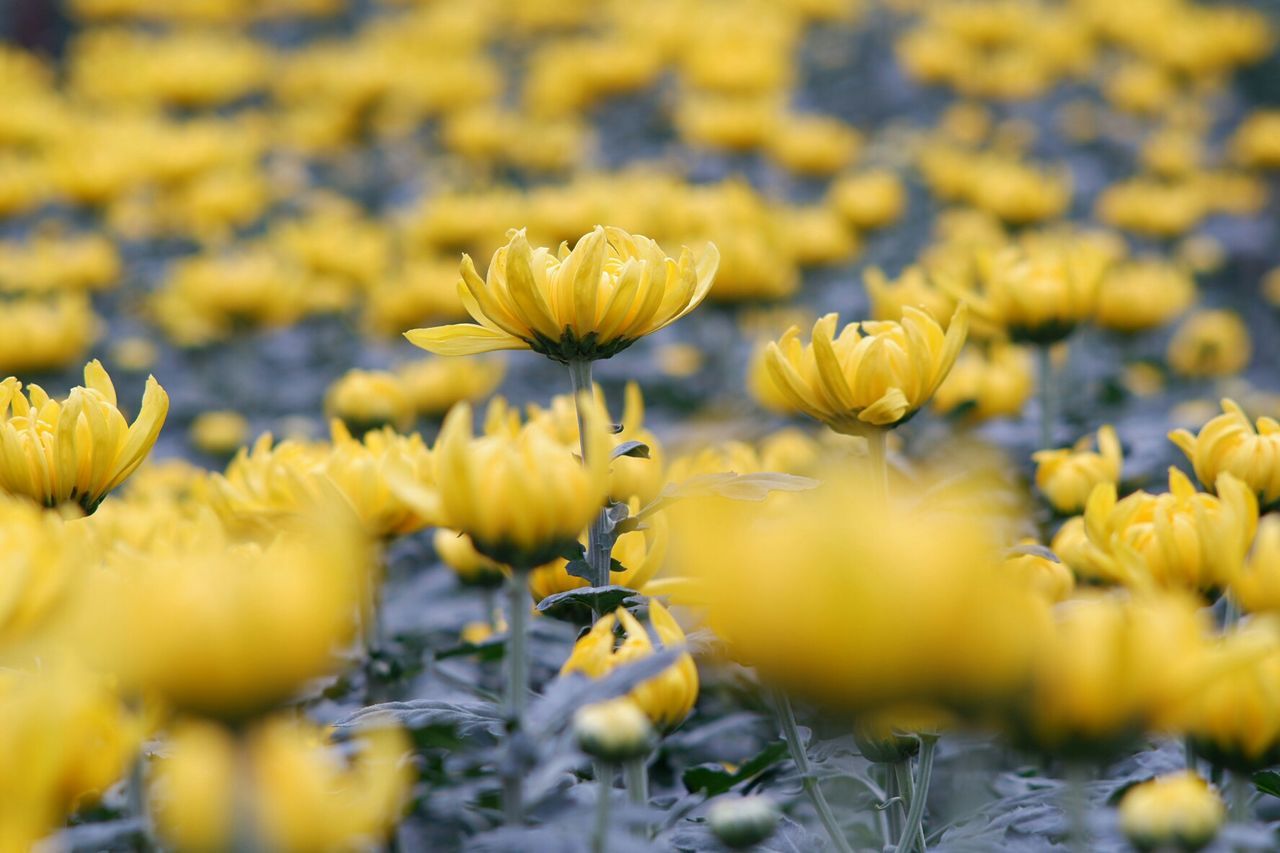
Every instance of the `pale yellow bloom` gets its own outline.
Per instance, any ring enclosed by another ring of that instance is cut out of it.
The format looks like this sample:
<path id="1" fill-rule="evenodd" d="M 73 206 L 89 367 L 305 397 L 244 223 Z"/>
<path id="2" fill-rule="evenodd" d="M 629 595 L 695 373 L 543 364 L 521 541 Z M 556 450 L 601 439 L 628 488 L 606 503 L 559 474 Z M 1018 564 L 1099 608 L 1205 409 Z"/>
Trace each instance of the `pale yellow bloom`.
<path id="1" fill-rule="evenodd" d="M 1178 849 L 1188 851 L 1199 850 L 1211 842 L 1226 819 L 1226 807 L 1219 793 L 1201 777 L 1191 770 L 1165 775 L 1137 785 L 1126 792 L 1119 806 L 1121 827 L 1124 833 L 1139 849 L 1148 850 Z"/>
<path id="2" fill-rule="evenodd" d="M 1196 436 L 1184 429 L 1175 430 L 1168 435 L 1193 464 L 1197 478 L 1209 488 L 1222 473 L 1231 473 L 1240 479 L 1258 494 L 1264 507 L 1280 500 L 1280 426 L 1274 418 L 1260 417 L 1254 426 L 1239 405 L 1230 399 L 1222 399 L 1223 412 L 1204 425 Z"/>
<path id="3" fill-rule="evenodd" d="M 849 324 L 837 335 L 837 314 L 828 314 L 815 323 L 809 345 L 802 344 L 795 326 L 767 349 L 767 366 L 778 389 L 797 409 L 839 431 L 858 435 L 869 429 L 896 426 L 929 401 L 955 362 L 968 328 L 964 307 L 957 309 L 945 334 L 940 324 L 923 311 L 908 306 L 903 309 L 903 322 L 869 321 Z"/>
<path id="4" fill-rule="evenodd" d="M 599 227 L 582 237 L 571 251 L 566 243 L 557 250 L 530 247 L 523 230 L 513 232 L 507 245 L 495 252 L 485 280 L 481 280 L 469 256 L 463 256 L 459 294 L 478 325 L 467 324 L 412 330 L 405 335 L 412 343 L 441 355 L 465 355 L 504 349 L 532 349 L 558 361 L 607 358 L 644 336 L 660 330 L 693 310 L 708 294 L 719 262 L 719 252 L 709 243 L 698 261 L 687 248 L 678 261 L 667 257 L 653 240 L 612 227 Z"/>
<path id="5" fill-rule="evenodd" d="M 118 409 L 114 386 L 100 363 L 94 359 L 84 369 L 85 386 L 73 388 L 65 401 L 54 401 L 38 385 L 30 385 L 24 397 L 21 383 L 11 376 L 0 383 L 0 489 L 52 507 L 69 502 L 77 503 L 86 513 L 91 513 L 108 493 L 124 482 L 146 457 L 157 438 L 168 411 L 169 397 L 152 376 L 148 378 L 138 418 L 130 426 Z"/>
<path id="6" fill-rule="evenodd" d="M 1097 452 L 1089 450 L 1090 439 L 1086 435 L 1073 448 L 1036 451 L 1032 457 L 1036 464 L 1036 486 L 1057 512 L 1068 514 L 1083 510 L 1093 488 L 1100 483 L 1119 484 L 1123 462 L 1119 440 L 1113 427 L 1105 425 L 1096 433 Z"/>
<path id="7" fill-rule="evenodd" d="M 1250 553 L 1240 574 L 1232 581 L 1231 589 L 1244 612 L 1280 612 L 1280 515 L 1266 515 L 1260 520 Z"/>
<path id="8" fill-rule="evenodd" d="M 1236 312 L 1228 310 L 1201 310 L 1188 315 L 1169 343 L 1166 354 L 1167 362 L 1175 373 L 1190 378 L 1229 376 L 1242 371 L 1251 361 L 1252 345 L 1247 326 Z"/>
<path id="9" fill-rule="evenodd" d="M 397 375 L 387 371 L 351 369 L 332 383 L 326 393 L 324 405 L 326 415 L 341 419 L 357 433 L 389 425 L 402 432 L 413 423 L 414 410 L 403 384 Z"/>

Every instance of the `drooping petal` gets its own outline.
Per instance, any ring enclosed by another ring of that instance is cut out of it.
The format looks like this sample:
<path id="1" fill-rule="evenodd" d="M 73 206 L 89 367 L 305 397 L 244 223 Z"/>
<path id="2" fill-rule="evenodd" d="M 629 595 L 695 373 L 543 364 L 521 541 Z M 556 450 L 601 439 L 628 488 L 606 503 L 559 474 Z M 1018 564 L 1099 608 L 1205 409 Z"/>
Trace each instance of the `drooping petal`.
<path id="1" fill-rule="evenodd" d="M 437 327 L 409 330 L 403 334 L 414 345 L 440 356 L 464 356 L 502 350 L 529 349 L 529 344 L 520 338 L 476 324 L 453 324 Z"/>

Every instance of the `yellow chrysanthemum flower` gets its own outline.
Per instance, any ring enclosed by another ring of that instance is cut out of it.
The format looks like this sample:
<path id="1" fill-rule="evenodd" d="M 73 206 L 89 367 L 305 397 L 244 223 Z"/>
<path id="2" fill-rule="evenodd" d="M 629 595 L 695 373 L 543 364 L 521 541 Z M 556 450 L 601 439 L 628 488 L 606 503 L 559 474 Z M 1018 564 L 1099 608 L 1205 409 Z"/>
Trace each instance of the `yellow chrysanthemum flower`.
<path id="1" fill-rule="evenodd" d="M 121 484 L 139 466 L 153 446 L 168 413 L 168 395 L 152 376 L 148 378 L 138 418 L 130 425 L 117 407 L 116 390 L 103 366 L 95 359 L 84 368 L 85 385 L 73 388 L 65 401 L 54 401 L 39 385 L 30 385 L 24 397 L 21 382 L 12 376 L 0 383 L 0 490 L 29 498 L 50 507 L 69 502 L 77 503 L 86 513 L 92 513 L 107 494 Z"/>
<path id="2" fill-rule="evenodd" d="M 1231 399 L 1222 399 L 1223 414 L 1213 418 L 1195 436 L 1183 428 L 1172 432 L 1168 436 L 1186 455 L 1193 464 L 1197 478 L 1209 488 L 1223 472 L 1230 473 L 1241 479 L 1260 496 L 1261 503 L 1266 506 L 1280 500 L 1280 423 L 1269 417 L 1258 418 L 1255 428 L 1240 406 Z"/>
<path id="3" fill-rule="evenodd" d="M 963 307 L 957 309 L 946 331 L 924 311 L 905 305 L 902 322 L 870 321 L 849 324 L 836 336 L 837 314 L 827 314 L 815 323 L 809 345 L 802 344 L 797 326 L 788 330 L 779 341 L 769 346 L 766 356 L 768 368 L 777 388 L 797 409 L 841 432 L 858 435 L 872 428 L 890 428 L 905 421 L 930 399 L 953 365 L 967 333 L 967 315 Z"/>
<path id="4" fill-rule="evenodd" d="M 1227 809 L 1219 793 L 1196 773 L 1188 770 L 1158 777 L 1134 786 L 1126 792 L 1119 805 L 1121 829 L 1133 845 L 1139 850 L 1200 850 L 1212 841 L 1227 818 Z"/>
<path id="5" fill-rule="evenodd" d="M 719 251 L 710 243 L 696 262 L 691 251 L 685 248 L 678 261 L 666 256 L 655 241 L 615 228 L 597 227 L 579 240 L 572 250 L 562 243 L 558 251 L 530 246 L 523 229 L 511 232 L 508 243 L 494 254 L 485 281 L 480 278 L 469 255 L 463 257 L 459 293 L 476 324 L 461 324 L 408 331 L 405 336 L 416 345 L 440 355 L 467 355 L 505 349 L 531 349 L 563 363 L 608 358 L 644 336 L 660 330 L 692 311 L 708 294 L 719 262 Z"/>
<path id="6" fill-rule="evenodd" d="M 1119 439 L 1113 427 L 1105 424 L 1097 433 L 1097 452 L 1089 450 L 1089 436 L 1084 437 L 1071 448 L 1044 450 L 1034 453 L 1032 458 L 1036 463 L 1036 487 L 1059 513 L 1075 513 L 1083 509 L 1093 488 L 1101 482 L 1118 484 L 1122 471 L 1123 459 Z"/>

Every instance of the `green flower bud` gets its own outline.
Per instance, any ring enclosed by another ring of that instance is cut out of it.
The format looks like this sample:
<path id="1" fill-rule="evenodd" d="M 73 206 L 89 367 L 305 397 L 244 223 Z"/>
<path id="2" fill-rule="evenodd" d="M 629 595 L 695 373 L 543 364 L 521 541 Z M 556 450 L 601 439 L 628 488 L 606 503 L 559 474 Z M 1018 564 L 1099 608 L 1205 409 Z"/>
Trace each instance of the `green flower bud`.
<path id="1" fill-rule="evenodd" d="M 708 817 L 710 827 L 721 843 L 733 850 L 747 849 L 768 839 L 775 831 L 779 817 L 777 808 L 771 799 L 764 795 L 718 799 L 710 807 Z"/>
<path id="2" fill-rule="evenodd" d="M 646 714 L 630 698 L 623 697 L 616 699 L 585 706 L 576 712 L 574 718 L 574 734 L 579 747 L 589 756 L 611 764 L 619 764 L 648 755 L 656 744 L 656 734 Z"/>

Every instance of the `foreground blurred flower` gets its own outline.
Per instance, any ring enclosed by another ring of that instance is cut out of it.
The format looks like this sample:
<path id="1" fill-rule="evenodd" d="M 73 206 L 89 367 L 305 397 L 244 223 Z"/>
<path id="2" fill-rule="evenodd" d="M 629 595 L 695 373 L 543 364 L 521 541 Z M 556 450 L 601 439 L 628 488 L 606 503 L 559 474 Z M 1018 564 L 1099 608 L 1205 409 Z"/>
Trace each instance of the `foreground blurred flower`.
<path id="1" fill-rule="evenodd" d="M 1118 500 L 1114 484 L 1098 484 L 1088 499 L 1084 519 L 1085 531 L 1099 563 L 1111 578 L 1139 587 L 1152 585 L 1211 593 L 1224 588 L 1239 572 L 1257 525 L 1257 501 L 1246 485 L 1230 474 L 1222 474 L 1216 482 L 1216 496 L 1197 492 L 1185 474 L 1175 468 L 1169 468 L 1169 493 L 1155 494 L 1139 491 Z"/>
<path id="2" fill-rule="evenodd" d="M 1245 612 L 1280 612 L 1280 515 L 1266 515 L 1259 522 L 1251 551 L 1240 574 L 1233 579 L 1232 589 L 1237 601 Z"/>
<path id="3" fill-rule="evenodd" d="M 1031 640 L 1049 625 L 1049 601 L 1029 584 L 1012 581 L 1003 569 L 998 510 L 974 492 L 952 488 L 945 508 L 896 490 L 891 501 L 872 497 L 861 479 L 836 477 L 818 489 L 755 505 L 708 499 L 679 505 L 673 509 L 675 569 L 705 582 L 708 624 L 727 644 L 734 659 L 757 668 L 763 680 L 843 710 L 866 710 L 892 705 L 930 703 L 972 711 L 1015 689 L 1025 674 Z"/>
<path id="4" fill-rule="evenodd" d="M 717 839 L 729 849 L 750 849 L 768 839 L 775 831 L 779 821 L 779 810 L 772 800 L 763 795 L 756 795 L 739 797 L 732 795 L 716 799 L 709 810 L 707 820 Z"/>
<path id="5" fill-rule="evenodd" d="M 1105 424 L 1097 433 L 1097 452 L 1088 450 L 1089 436 L 1083 437 L 1072 449 L 1041 450 L 1032 455 L 1037 465 L 1035 481 L 1038 489 L 1058 512 L 1066 514 L 1078 512 L 1083 509 L 1093 488 L 1100 483 L 1119 484 L 1123 462 L 1120 443 L 1113 427 Z"/>
<path id="6" fill-rule="evenodd" d="M 610 357 L 645 335 L 658 331 L 693 310 L 709 292 L 720 256 L 712 243 L 698 260 L 686 248 L 678 261 L 667 257 L 653 240 L 612 227 L 598 227 L 582 237 L 571 251 L 565 243 L 555 252 L 545 248 L 531 249 L 523 230 L 512 232 L 508 244 L 493 254 L 486 280 L 481 280 L 469 256 L 463 256 L 459 294 L 477 323 L 411 330 L 405 336 L 416 345 L 441 355 L 465 355 L 504 349 L 531 349 L 563 363 Z"/>
<path id="7" fill-rule="evenodd" d="M 0 660 L 11 663 L 16 653 L 25 652 L 41 655 L 49 651 L 39 645 L 79 586 L 86 566 L 82 553 L 75 545 L 65 523 L 54 514 L 45 512 L 28 501 L 0 497 Z"/>
<path id="8" fill-rule="evenodd" d="M 352 520 L 326 516 L 323 529 L 318 519 L 264 547 L 251 543 L 231 545 L 213 538 L 148 558 L 125 552 L 95 582 L 84 619 L 85 652 L 119 675 L 122 685 L 132 691 L 155 693 L 176 709 L 237 721 L 266 711 L 297 694 L 309 680 L 332 673 L 341 666 L 343 649 L 354 639 L 362 573 L 370 572 L 370 555 Z"/>
<path id="9" fill-rule="evenodd" d="M 31 850 L 36 841 L 62 824 L 71 809 L 97 800 L 123 774 L 140 740 L 140 727 L 125 712 L 117 697 L 86 672 L 50 666 L 36 675 L 11 671 L 0 674 L 0 746 L 6 759 L 0 775 L 0 850 Z"/>
<path id="10" fill-rule="evenodd" d="M 1268 650 L 1257 659 L 1218 674 L 1178 706 L 1171 716 L 1170 726 L 1193 741 L 1197 754 L 1207 758 L 1215 767 L 1225 767 L 1237 773 L 1250 773 L 1265 769 L 1280 760 L 1280 653 L 1275 648 L 1275 624 L 1252 620 L 1241 629 L 1241 634 L 1253 634 L 1260 645 L 1265 644 Z M 1248 641 L 1244 636 L 1236 642 Z"/>
<path id="11" fill-rule="evenodd" d="M 1224 399 L 1220 402 L 1224 413 L 1206 423 L 1195 436 L 1183 428 L 1170 433 L 1169 437 L 1186 455 L 1193 464 L 1197 478 L 1207 487 L 1211 487 L 1221 473 L 1230 473 L 1243 481 L 1258 494 L 1262 505 L 1267 507 L 1280 499 L 1280 423 L 1269 417 L 1259 418 L 1255 429 L 1241 407 L 1234 400 Z"/>
<path id="12" fill-rule="evenodd" d="M 1121 828 L 1132 844 L 1141 851 L 1172 850 L 1190 852 L 1205 848 L 1214 838 L 1226 818 L 1226 808 L 1219 794 L 1201 777 L 1189 770 L 1163 776 L 1135 785 L 1126 792 L 1119 806 Z"/>
<path id="13" fill-rule="evenodd" d="M 623 607 L 603 617 L 576 644 L 570 657 L 562 667 L 560 674 L 581 673 L 591 678 L 601 678 L 618 667 L 652 655 L 655 647 L 645 626 Z M 659 730 L 666 731 L 678 726 L 689 714 L 698 696 L 699 684 L 697 669 L 691 656 L 685 651 L 665 671 L 633 688 L 629 696 Z M 687 641 L 683 630 L 662 604 L 655 600 L 649 600 L 649 621 L 657 636 L 662 649 L 681 649 Z M 615 644 L 615 627 L 620 624 L 624 633 L 621 643 Z"/>
<path id="14" fill-rule="evenodd" d="M 185 851 L 217 851 L 233 849 L 251 839 L 254 847 L 286 853 L 323 850 L 352 850 L 376 847 L 398 821 L 411 785 L 409 765 L 403 760 L 411 745 L 399 728 L 381 728 L 360 732 L 350 745 L 338 746 L 327 743 L 322 730 L 311 724 L 277 717 L 247 731 L 241 740 L 216 724 L 188 721 L 178 724 L 169 735 L 169 751 L 158 762 L 149 797 L 159 832 L 168 844 Z"/>
<path id="15" fill-rule="evenodd" d="M 802 344 L 798 327 L 793 327 L 767 349 L 766 364 L 777 388 L 797 409 L 845 434 L 865 434 L 877 428 L 892 428 L 908 419 L 933 396 L 955 361 L 968 330 L 964 308 L 958 308 L 946 331 L 925 312 L 908 306 L 903 309 L 903 322 L 875 321 L 848 324 L 837 336 L 838 315 L 829 313 L 815 323 L 809 345 Z"/>
<path id="16" fill-rule="evenodd" d="M 169 397 L 152 376 L 148 378 L 138 418 L 130 426 L 118 408 L 114 386 L 100 363 L 94 359 L 84 369 L 85 386 L 73 388 L 64 402 L 52 400 L 39 385 L 30 385 L 24 397 L 21 382 L 12 376 L 0 383 L 0 489 L 52 507 L 68 502 L 77 503 L 85 513 L 92 513 L 107 494 L 127 479 L 152 448 L 168 413 Z"/>

